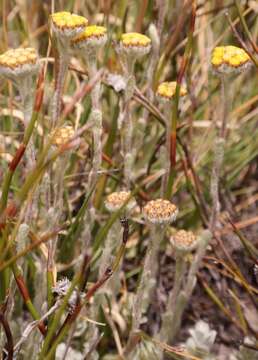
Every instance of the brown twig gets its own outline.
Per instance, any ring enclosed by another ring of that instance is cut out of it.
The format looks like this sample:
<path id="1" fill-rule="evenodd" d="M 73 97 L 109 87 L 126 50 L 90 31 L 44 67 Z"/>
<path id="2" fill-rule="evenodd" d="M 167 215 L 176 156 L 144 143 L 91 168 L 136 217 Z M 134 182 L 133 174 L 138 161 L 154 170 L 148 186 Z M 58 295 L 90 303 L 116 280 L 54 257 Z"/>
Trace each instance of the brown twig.
<path id="1" fill-rule="evenodd" d="M 2 325 L 6 336 L 7 342 L 7 346 L 6 344 L 8 355 L 7 360 L 12 360 L 13 358 L 14 351 L 13 348 L 13 338 L 11 330 L 8 322 L 5 316 L 1 311 L 0 313 L 0 322 Z"/>
<path id="2" fill-rule="evenodd" d="M 258 68 L 258 60 L 256 58 L 248 48 L 245 43 L 242 39 L 235 27 L 228 13 L 225 13 L 225 15 L 230 26 L 235 37 L 241 45 L 242 47 L 250 57 L 255 66 Z"/>

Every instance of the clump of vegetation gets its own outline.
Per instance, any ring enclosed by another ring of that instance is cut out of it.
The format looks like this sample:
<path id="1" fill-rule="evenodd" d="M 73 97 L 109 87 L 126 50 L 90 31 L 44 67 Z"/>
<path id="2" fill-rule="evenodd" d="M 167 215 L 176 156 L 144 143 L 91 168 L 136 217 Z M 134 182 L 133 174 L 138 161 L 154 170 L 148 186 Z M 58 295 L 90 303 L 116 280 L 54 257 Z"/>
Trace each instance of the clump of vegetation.
<path id="1" fill-rule="evenodd" d="M 32 2 L 12 0 L 1 4 L 0 75 L 2 80 L 0 88 L 0 359 L 86 359 L 121 360 L 168 359 L 256 359 L 258 354 L 257 301 L 258 288 L 257 197 L 257 83 L 258 51 L 256 43 L 258 33 L 257 6 L 255 1 L 220 1 L 132 0 L 79 2 L 75 1 Z"/>

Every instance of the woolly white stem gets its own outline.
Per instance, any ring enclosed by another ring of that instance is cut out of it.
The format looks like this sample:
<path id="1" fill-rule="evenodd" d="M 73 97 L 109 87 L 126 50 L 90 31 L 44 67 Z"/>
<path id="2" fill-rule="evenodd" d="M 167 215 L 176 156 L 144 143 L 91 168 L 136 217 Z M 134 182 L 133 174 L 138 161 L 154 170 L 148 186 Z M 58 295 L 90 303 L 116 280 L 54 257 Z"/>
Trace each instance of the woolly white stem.
<path id="1" fill-rule="evenodd" d="M 187 278 L 186 284 L 185 285 L 180 292 L 176 300 L 170 324 L 171 326 L 167 337 L 168 343 L 172 343 L 179 330 L 181 326 L 182 319 L 183 313 L 192 294 L 196 284 L 196 275 L 201 264 L 202 259 L 205 254 L 206 249 L 212 236 L 210 230 L 204 230 L 200 236 L 198 249 L 196 254 L 191 265 Z"/>
<path id="2" fill-rule="evenodd" d="M 56 76 L 55 91 L 53 96 L 52 111 L 52 128 L 55 128 L 58 124 L 60 116 L 61 111 L 62 97 L 63 90 L 66 76 L 70 59 L 70 56 L 67 54 L 61 54 L 63 55 L 59 55 L 58 61 L 59 63 L 57 68 L 58 70 Z"/>
<path id="3" fill-rule="evenodd" d="M 164 229 L 157 225 L 152 224 L 150 225 L 151 237 L 146 252 L 142 273 L 139 285 L 137 289 L 136 295 L 133 307 L 132 326 L 132 330 L 131 334 L 138 330 L 140 325 L 143 311 L 143 297 L 151 299 L 151 293 L 155 284 L 156 279 L 157 265 L 157 257 L 160 243 L 163 237 Z"/>
<path id="4" fill-rule="evenodd" d="M 135 78 L 133 74 L 129 72 L 125 92 L 124 107 L 123 111 L 122 130 L 122 144 L 124 160 L 124 177 L 125 183 L 127 188 L 130 188 L 130 184 L 132 177 L 133 154 L 132 143 L 133 128 L 132 119 L 130 112 L 130 103 L 133 96 L 134 89 L 135 85 Z M 133 71 L 133 66 L 131 65 L 130 71 Z"/>
<path id="5" fill-rule="evenodd" d="M 91 92 L 92 111 L 90 120 L 93 126 L 93 159 L 92 168 L 91 172 L 89 176 L 89 187 L 93 186 L 96 182 L 98 178 L 98 174 L 101 167 L 102 159 L 102 143 L 101 139 L 102 135 L 102 113 L 100 104 L 101 88 L 101 83 L 98 81 L 93 88 Z M 97 59 L 96 61 L 97 56 L 95 52 L 88 54 L 86 59 L 88 68 L 89 80 L 93 79 L 97 72 Z"/>
<path id="6" fill-rule="evenodd" d="M 228 118 L 229 110 L 231 106 L 231 101 L 229 91 L 227 87 L 228 82 L 224 75 L 221 75 L 221 100 L 222 108 L 221 123 L 221 127 L 215 141 L 214 152 L 214 161 L 212 171 L 211 185 L 212 207 L 212 211 L 210 225 L 210 229 L 213 233 L 217 226 L 220 209 L 219 190 L 220 177 L 221 173 L 221 169 L 223 164 L 225 147 L 226 130 Z"/>
<path id="7" fill-rule="evenodd" d="M 30 121 L 33 111 L 33 80 L 31 76 L 27 76 L 27 77 L 21 79 L 19 83 L 18 82 L 18 86 L 22 100 L 23 106 L 24 121 L 24 125 L 25 129 L 26 129 Z M 33 136 L 27 146 L 25 154 L 26 160 L 26 170 L 29 171 L 34 167 L 35 163 L 35 148 L 33 142 Z"/>
<path id="8" fill-rule="evenodd" d="M 169 175 L 170 167 L 170 160 L 171 140 L 171 104 L 166 102 L 165 106 L 165 110 L 166 128 L 166 135 L 165 142 L 166 154 L 164 166 L 165 170 L 165 173 L 162 178 L 161 189 L 161 196 L 164 197 L 167 189 Z"/>
<path id="9" fill-rule="evenodd" d="M 121 238 L 121 231 L 122 231 L 120 223 L 117 220 L 113 225 L 108 233 L 107 238 L 105 242 L 104 248 L 100 259 L 99 275 L 99 279 L 103 275 L 108 266 L 111 262 L 111 256 L 113 252 L 117 247 Z"/>

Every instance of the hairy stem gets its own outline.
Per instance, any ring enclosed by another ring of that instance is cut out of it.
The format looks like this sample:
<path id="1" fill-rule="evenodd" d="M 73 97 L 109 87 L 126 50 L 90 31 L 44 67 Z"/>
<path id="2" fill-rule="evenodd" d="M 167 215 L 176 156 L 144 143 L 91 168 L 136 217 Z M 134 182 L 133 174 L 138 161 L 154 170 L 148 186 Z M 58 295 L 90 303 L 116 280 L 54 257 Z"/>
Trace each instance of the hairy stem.
<path id="1" fill-rule="evenodd" d="M 56 127 L 60 121 L 60 117 L 62 100 L 62 95 L 66 76 L 70 59 L 70 57 L 66 54 L 62 54 L 62 56 L 58 54 L 57 60 L 57 64 L 56 68 L 57 70 L 55 82 L 55 89 L 53 97 L 52 110 L 52 128 Z"/>
<path id="2" fill-rule="evenodd" d="M 212 211 L 210 225 L 210 229 L 213 233 L 215 229 L 216 229 L 220 210 L 219 189 L 219 185 L 221 172 L 221 168 L 223 164 L 224 156 L 224 150 L 225 144 L 227 123 L 228 119 L 228 115 L 230 106 L 229 89 L 227 89 L 227 80 L 223 74 L 221 77 L 221 99 L 222 109 L 221 122 L 221 126 L 219 130 L 219 136 L 218 134 L 215 141 L 214 152 L 214 159 L 212 171 L 211 185 L 212 207 Z"/>
<path id="3" fill-rule="evenodd" d="M 168 334 L 168 343 L 172 343 L 179 331 L 181 326 L 183 313 L 187 305 L 195 287 L 196 283 L 196 276 L 207 247 L 210 240 L 212 236 L 210 230 L 204 230 L 200 236 L 199 241 L 199 245 L 196 254 L 194 258 L 187 276 L 187 280 L 185 286 L 181 290 L 178 295 L 174 308 L 170 324 L 172 325 Z"/>
<path id="4" fill-rule="evenodd" d="M 186 261 L 183 254 L 181 252 L 177 252 L 176 257 L 176 267 L 174 285 L 172 291 L 170 292 L 167 304 L 166 310 L 162 317 L 162 324 L 160 332 L 160 338 L 163 342 L 167 342 L 169 335 L 172 322 L 176 309 L 175 309 L 178 296 L 182 287 L 182 285 L 186 269 Z"/>
<path id="5" fill-rule="evenodd" d="M 135 85 L 134 67 L 135 63 L 135 59 L 127 59 L 125 73 L 127 80 L 126 87 L 124 95 L 124 100 L 122 118 L 123 116 L 122 123 L 122 144 L 124 160 L 124 177 L 125 183 L 127 188 L 131 188 L 130 187 L 132 176 L 132 170 L 133 156 L 132 141 L 133 129 L 132 118 L 130 112 L 130 106 L 131 100 L 133 96 Z"/>
<path id="6" fill-rule="evenodd" d="M 166 155 L 164 166 L 165 169 L 165 173 L 162 178 L 161 189 L 161 197 L 164 197 L 168 186 L 168 182 L 170 170 L 170 163 L 171 143 L 171 107 L 170 103 L 166 104 L 165 105 L 165 109 L 166 129 L 166 137 L 165 141 Z"/>
<path id="7" fill-rule="evenodd" d="M 143 304 L 146 308 L 146 302 L 149 302 L 151 293 L 155 284 L 157 267 L 154 265 L 157 264 L 157 258 L 159 246 L 162 239 L 164 229 L 161 229 L 161 227 L 153 224 L 150 225 L 151 237 L 146 252 L 142 273 L 139 285 L 137 289 L 136 295 L 133 307 L 132 328 L 131 335 L 139 329 L 140 324 L 143 311 Z M 145 300 L 145 298 L 149 300 L 144 301 L 145 303 L 144 305 L 142 300 Z"/>

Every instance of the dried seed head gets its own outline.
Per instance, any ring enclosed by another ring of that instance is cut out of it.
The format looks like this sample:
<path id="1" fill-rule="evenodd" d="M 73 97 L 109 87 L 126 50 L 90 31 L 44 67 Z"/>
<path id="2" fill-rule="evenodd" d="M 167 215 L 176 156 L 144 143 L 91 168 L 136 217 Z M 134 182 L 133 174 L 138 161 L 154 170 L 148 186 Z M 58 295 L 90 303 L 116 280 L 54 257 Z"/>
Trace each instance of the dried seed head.
<path id="1" fill-rule="evenodd" d="M 65 296 L 71 284 L 69 280 L 66 277 L 62 279 L 58 281 L 57 281 L 56 285 L 52 287 L 52 292 L 58 295 L 59 296 Z"/>
<path id="2" fill-rule="evenodd" d="M 138 33 L 124 33 L 121 38 L 120 45 L 122 50 L 129 55 L 131 55 L 136 57 L 140 57 L 150 52 L 151 46 L 151 39 L 148 37 L 142 34 Z"/>
<path id="3" fill-rule="evenodd" d="M 130 197 L 131 193 L 126 191 L 122 191 L 118 192 L 114 192 L 107 196 L 105 203 L 106 208 L 111 212 L 114 212 L 120 209 L 128 199 Z M 136 205 L 136 202 L 134 198 L 130 199 L 126 206 L 126 210 L 129 211 Z"/>
<path id="4" fill-rule="evenodd" d="M 170 241 L 173 246 L 178 250 L 187 252 L 195 249 L 197 245 L 197 239 L 195 235 L 191 231 L 179 230 L 175 235 L 171 236 Z"/>
<path id="5" fill-rule="evenodd" d="M 34 48 L 18 48 L 16 49 L 11 49 L 7 51 L 0 56 L 0 74 L 7 77 L 7 78 L 14 79 L 21 77 L 25 77 L 29 75 L 33 75 L 36 74 L 39 68 L 38 60 L 38 56 Z"/>
<path id="6" fill-rule="evenodd" d="M 215 47 L 212 52 L 211 63 L 214 70 L 219 73 L 228 73 L 236 71 L 239 72 L 243 70 L 247 67 L 251 65 L 250 57 L 243 49 L 235 46 L 221 46 L 219 47 Z"/>
<path id="7" fill-rule="evenodd" d="M 71 38 L 77 35 L 82 32 L 87 25 L 88 24 L 88 20 L 84 17 L 74 14 L 69 13 L 71 12 L 57 12 L 50 15 L 50 18 L 53 31 L 58 35 L 62 37 L 69 38 Z"/>
<path id="8" fill-rule="evenodd" d="M 174 96 L 176 91 L 176 87 L 177 83 L 174 81 L 172 82 L 164 82 L 159 85 L 156 93 L 158 97 L 165 101 L 170 100 L 172 100 Z M 180 96 L 182 97 L 186 95 L 187 93 L 186 87 L 182 86 L 180 88 Z"/>
<path id="9" fill-rule="evenodd" d="M 178 212 L 177 206 L 167 200 L 161 199 L 156 199 L 158 200 L 153 200 L 148 202 L 143 209 L 143 213 L 146 220 L 152 223 L 157 224 L 162 224 L 174 222 L 176 219 Z"/>
<path id="10" fill-rule="evenodd" d="M 64 278 L 58 281 L 57 281 L 56 285 L 52 287 L 52 293 L 56 294 L 58 297 L 59 298 L 63 298 L 67 293 L 71 285 L 70 279 Z M 69 312 L 72 313 L 74 310 L 77 303 L 78 296 L 82 299 L 84 295 L 83 294 L 78 292 L 76 287 L 75 289 L 72 293 L 68 301 L 69 308 Z"/>
<path id="11" fill-rule="evenodd" d="M 105 45 L 105 44 L 107 40 L 107 30 L 105 27 L 93 25 L 94 26 L 89 26 L 85 28 L 85 30 L 73 39 L 72 42 L 73 47 L 79 49 L 95 48 L 97 49 Z"/>
<path id="12" fill-rule="evenodd" d="M 73 137 L 75 132 L 73 127 L 71 126 L 64 126 L 53 130 L 52 139 L 52 144 L 56 146 L 60 146 L 65 144 L 66 143 Z"/>

